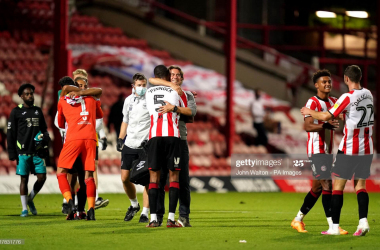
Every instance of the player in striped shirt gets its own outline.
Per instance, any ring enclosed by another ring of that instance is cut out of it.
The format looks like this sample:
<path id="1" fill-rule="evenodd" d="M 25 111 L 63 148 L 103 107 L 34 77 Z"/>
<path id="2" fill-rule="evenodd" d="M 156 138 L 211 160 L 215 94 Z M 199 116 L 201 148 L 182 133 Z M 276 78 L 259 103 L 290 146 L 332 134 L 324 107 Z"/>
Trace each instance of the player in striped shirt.
<path id="1" fill-rule="evenodd" d="M 179 120 L 180 116 L 177 112 L 178 106 L 187 107 L 187 99 L 185 94 L 179 96 L 176 91 L 171 88 L 162 86 L 157 86 L 148 89 L 146 96 L 146 101 L 151 121 L 149 133 L 148 152 L 148 165 L 150 173 L 149 195 L 149 199 L 151 218 L 149 225 L 146 227 L 158 227 L 159 225 L 157 218 L 157 202 L 159 191 L 160 169 L 167 167 L 169 170 L 169 180 L 170 184 L 169 193 L 169 214 L 167 222 L 167 227 L 182 227 L 174 218 L 179 195 L 179 187 L 180 153 L 181 155 L 180 143 Z M 154 68 L 154 77 L 169 80 L 169 70 L 163 65 L 160 65 Z M 159 110 L 161 106 L 166 105 L 165 100 L 175 106 L 173 112 L 162 114 Z"/>
<path id="2" fill-rule="evenodd" d="M 369 197 L 366 191 L 366 180 L 370 175 L 370 168 L 373 156 L 373 147 L 372 134 L 374 121 L 373 96 L 369 90 L 361 87 L 360 82 L 362 75 L 360 68 L 355 65 L 348 66 L 344 73 L 344 83 L 349 87 L 349 92 L 344 94 L 340 97 L 332 108 L 324 112 L 319 112 L 303 107 L 300 112 L 304 115 L 310 115 L 315 119 L 323 121 L 327 121 L 343 113 L 345 122 L 344 135 L 340 144 L 334 167 L 333 166 L 332 173 L 335 177 L 331 204 L 333 225 L 328 231 L 322 232 L 322 234 L 333 235 L 339 235 L 339 222 L 341 210 L 343 203 L 343 192 L 346 182 L 351 179 L 355 174 L 354 184 L 357 196 L 359 211 L 359 224 L 356 232 L 352 235 L 357 236 L 364 236 L 369 230 L 368 219 L 367 221 Z"/>
<path id="3" fill-rule="evenodd" d="M 313 118 L 309 115 L 305 115 L 304 123 L 306 132 L 308 133 L 307 148 L 307 153 L 309 158 L 312 162 L 313 177 L 312 188 L 306 196 L 302 205 L 297 215 L 290 225 L 299 232 L 306 233 L 305 226 L 303 222 L 304 217 L 314 206 L 321 194 L 322 194 L 322 203 L 330 229 L 332 227 L 331 208 L 332 185 L 331 176 L 331 169 L 333 161 L 333 156 L 332 154 L 334 130 L 339 126 L 338 120 L 331 120 L 327 122 L 319 121 Z M 331 73 L 327 70 L 320 70 L 315 72 L 312 79 L 316 89 L 317 89 L 317 95 L 310 98 L 306 103 L 306 107 L 319 112 L 322 111 L 326 111 L 334 105 L 337 99 L 330 96 L 331 86 L 332 88 Z M 340 228 L 340 234 L 347 234 L 348 232 Z"/>

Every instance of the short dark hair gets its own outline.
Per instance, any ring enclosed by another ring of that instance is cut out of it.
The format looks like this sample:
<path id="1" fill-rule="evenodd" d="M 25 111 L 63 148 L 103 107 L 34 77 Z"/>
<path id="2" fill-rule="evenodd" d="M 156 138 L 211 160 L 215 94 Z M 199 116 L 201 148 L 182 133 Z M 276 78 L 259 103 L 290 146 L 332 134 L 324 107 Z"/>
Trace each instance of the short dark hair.
<path id="1" fill-rule="evenodd" d="M 317 83 L 318 79 L 321 77 L 326 76 L 331 77 L 331 73 L 326 69 L 322 69 L 324 70 L 319 70 L 314 73 L 312 78 L 313 82 L 313 83 Z"/>
<path id="2" fill-rule="evenodd" d="M 154 68 L 154 74 L 156 78 L 166 78 L 168 76 L 169 72 L 170 71 L 166 68 L 167 67 L 163 65 L 159 65 Z"/>
<path id="3" fill-rule="evenodd" d="M 75 83 L 73 79 L 67 76 L 64 77 L 59 80 L 59 84 L 60 84 L 62 88 L 67 85 L 71 85 L 75 86 Z"/>
<path id="4" fill-rule="evenodd" d="M 348 77 L 350 80 L 351 81 L 355 83 L 359 83 L 362 77 L 362 73 L 360 67 L 356 65 L 351 65 L 346 68 L 344 72 L 344 75 Z"/>
<path id="5" fill-rule="evenodd" d="M 22 95 L 24 90 L 27 88 L 31 88 L 33 91 L 34 93 L 35 89 L 35 88 L 32 84 L 28 83 L 24 83 L 26 84 L 22 84 L 19 88 L 18 91 L 18 95 L 20 96 Z"/>
<path id="6" fill-rule="evenodd" d="M 133 77 L 132 80 L 133 78 L 133 83 L 134 83 L 139 80 L 143 81 L 143 80 L 147 81 L 147 79 L 144 75 L 140 73 L 136 73 Z"/>

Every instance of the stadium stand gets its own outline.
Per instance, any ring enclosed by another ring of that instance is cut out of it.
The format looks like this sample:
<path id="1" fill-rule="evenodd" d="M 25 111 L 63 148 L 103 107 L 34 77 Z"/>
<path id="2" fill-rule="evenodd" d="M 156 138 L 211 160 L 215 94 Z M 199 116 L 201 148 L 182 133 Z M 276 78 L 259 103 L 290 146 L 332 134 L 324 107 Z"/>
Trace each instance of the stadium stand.
<path id="1" fill-rule="evenodd" d="M 15 13 L 2 13 L 9 17 L 10 32 L 6 31 L 0 33 L 0 129 L 6 131 L 6 121 L 9 116 L 11 109 L 20 102 L 16 92 L 22 82 L 30 82 L 36 86 L 36 104 L 40 105 L 43 92 L 43 84 L 48 81 L 43 109 L 46 115 L 52 106 L 52 98 L 56 98 L 48 72 L 49 52 L 52 43 L 53 15 L 52 7 L 53 1 L 19 1 L 16 6 L 11 0 L 4 3 L 14 7 Z M 190 153 L 190 175 L 208 175 L 221 176 L 230 174 L 230 159 L 225 158 L 226 142 L 223 134 L 224 126 L 224 110 L 214 106 L 210 108 L 202 100 L 198 105 L 198 112 L 195 123 L 188 125 L 188 138 Z M 284 151 L 288 153 L 303 153 L 306 133 L 301 133 L 303 121 L 296 120 L 290 115 L 296 111 L 286 107 L 273 112 L 272 119 L 281 129 L 269 134 L 269 141 L 271 145 L 267 148 L 253 145 L 255 132 L 252 127 L 252 119 L 246 110 L 236 110 L 236 133 L 234 139 L 234 153 L 264 154 L 271 150 Z M 134 47 L 162 60 L 165 65 L 176 64 L 182 66 L 191 65 L 191 62 L 175 59 L 166 51 L 152 49 L 145 40 L 127 37 L 120 28 L 106 27 L 101 24 L 97 18 L 76 13 L 71 16 L 70 25 L 70 43 L 78 45 L 104 45 L 114 47 Z M 101 87 L 104 91 L 102 103 L 105 116 L 104 120 L 106 124 L 110 108 L 121 92 L 127 95 L 131 93 L 130 85 L 113 76 L 105 74 L 98 74 L 94 66 L 118 66 L 122 63 L 111 56 L 108 60 L 99 61 L 96 54 L 85 56 L 77 60 L 73 60 L 73 68 L 83 68 L 95 74 L 89 74 L 89 84 L 94 87 Z M 103 173 L 120 173 L 120 153 L 116 151 L 116 147 L 112 145 L 105 151 L 100 151 L 99 169 Z M 0 174 L 15 174 L 15 162 L 8 161 L 8 157 L 4 147 L 0 145 Z M 113 131 L 107 131 L 108 141 L 116 141 Z M 50 134 L 52 135 L 51 116 L 46 116 Z"/>

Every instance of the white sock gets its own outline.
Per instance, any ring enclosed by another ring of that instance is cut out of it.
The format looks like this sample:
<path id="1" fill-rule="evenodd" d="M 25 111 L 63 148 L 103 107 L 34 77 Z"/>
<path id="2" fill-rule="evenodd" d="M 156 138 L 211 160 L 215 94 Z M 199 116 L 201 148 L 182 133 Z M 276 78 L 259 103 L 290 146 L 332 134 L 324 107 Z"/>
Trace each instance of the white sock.
<path id="1" fill-rule="evenodd" d="M 138 207 L 138 202 L 137 198 L 133 199 L 130 199 L 131 204 L 134 208 Z"/>
<path id="2" fill-rule="evenodd" d="M 300 210 L 297 214 L 297 216 L 295 218 L 296 221 L 298 221 L 302 222 L 305 215 L 306 214 L 303 214 Z"/>
<path id="3" fill-rule="evenodd" d="M 25 195 L 20 195 L 21 199 L 22 207 L 22 211 L 27 210 L 28 210 L 27 207 L 27 196 Z"/>
<path id="4" fill-rule="evenodd" d="M 31 200 L 33 200 L 35 196 L 37 193 L 34 192 L 34 190 L 32 190 L 31 193 L 30 193 L 28 198 Z"/>
<path id="5" fill-rule="evenodd" d="M 334 224 L 333 222 L 332 229 L 334 231 L 339 231 L 339 224 Z"/>
<path id="6" fill-rule="evenodd" d="M 155 221 L 157 221 L 157 214 L 151 214 L 151 217 L 150 222 Z"/>
<path id="7" fill-rule="evenodd" d="M 368 221 L 367 218 L 363 218 L 359 220 L 359 225 L 367 226 L 368 225 Z"/>
<path id="8" fill-rule="evenodd" d="M 149 212 L 149 208 L 143 207 L 143 209 L 140 216 L 144 214 L 145 215 L 148 217 Z"/>
<path id="9" fill-rule="evenodd" d="M 169 212 L 168 219 L 174 221 L 175 219 L 175 213 L 173 213 Z"/>
<path id="10" fill-rule="evenodd" d="M 332 229 L 333 222 L 332 221 L 332 217 L 328 217 L 326 218 L 329 226 L 329 229 Z"/>
<path id="11" fill-rule="evenodd" d="M 96 199 L 95 200 L 99 199 L 98 198 L 98 190 L 96 188 Z"/>
<path id="12" fill-rule="evenodd" d="M 63 203 L 66 204 L 67 204 L 67 202 L 65 198 L 63 198 Z"/>
<path id="13" fill-rule="evenodd" d="M 79 196 L 75 195 L 75 204 L 77 207 L 78 203 L 78 197 Z"/>

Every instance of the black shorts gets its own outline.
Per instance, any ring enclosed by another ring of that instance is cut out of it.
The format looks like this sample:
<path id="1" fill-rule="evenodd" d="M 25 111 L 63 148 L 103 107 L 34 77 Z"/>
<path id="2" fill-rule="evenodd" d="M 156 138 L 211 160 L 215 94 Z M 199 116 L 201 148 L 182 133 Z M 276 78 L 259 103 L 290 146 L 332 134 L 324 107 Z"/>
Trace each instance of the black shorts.
<path id="1" fill-rule="evenodd" d="M 338 151 L 334 165 L 332 169 L 332 174 L 337 177 L 348 180 L 351 180 L 352 176 L 355 175 L 354 179 L 367 179 L 370 175 L 370 169 L 373 157 L 373 155 L 345 155 L 342 151 Z"/>
<path id="2" fill-rule="evenodd" d="M 311 166 L 313 173 L 314 178 L 318 180 L 331 180 L 331 172 L 333 161 L 333 155 L 331 154 L 314 154 L 308 158 L 312 161 Z"/>
<path id="3" fill-rule="evenodd" d="M 150 139 L 148 143 L 148 148 L 147 152 L 148 158 L 148 166 L 149 170 L 158 171 L 164 168 L 167 168 L 172 171 L 180 171 L 180 157 L 181 153 L 180 144 L 180 138 L 174 137 L 155 137 Z"/>
<path id="4" fill-rule="evenodd" d="M 70 169 L 69 168 L 68 173 L 73 174 L 80 173 L 84 171 L 84 169 L 81 158 L 79 155 L 74 163 L 72 169 Z"/>
<path id="5" fill-rule="evenodd" d="M 96 153 L 95 160 L 98 160 L 98 156 L 99 146 L 96 146 Z"/>
<path id="6" fill-rule="evenodd" d="M 141 149 L 136 149 L 130 148 L 125 145 L 124 146 L 121 153 L 122 157 L 121 164 L 121 169 L 126 170 L 130 170 L 132 166 L 133 161 L 139 158 L 139 153 L 143 150 Z"/>

